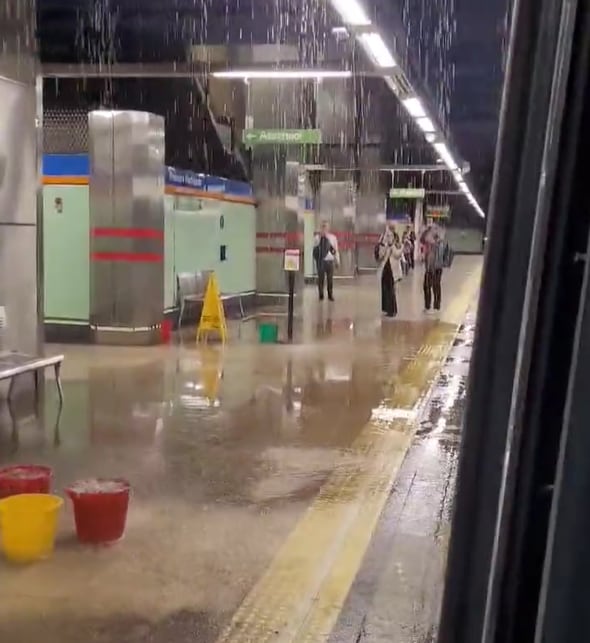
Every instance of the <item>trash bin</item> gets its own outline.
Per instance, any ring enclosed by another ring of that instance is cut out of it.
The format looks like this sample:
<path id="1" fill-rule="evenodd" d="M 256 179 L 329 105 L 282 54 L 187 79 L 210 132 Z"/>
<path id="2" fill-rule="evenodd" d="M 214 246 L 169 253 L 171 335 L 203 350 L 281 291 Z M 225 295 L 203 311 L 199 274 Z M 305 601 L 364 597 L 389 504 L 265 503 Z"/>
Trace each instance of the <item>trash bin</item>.
<path id="1" fill-rule="evenodd" d="M 53 551 L 54 547 L 59 512 L 63 504 L 63 500 L 59 497 L 47 494 L 19 494 L 0 500 L 0 531 L 3 551 L 9 561 L 19 563 L 29 563 L 49 557 Z"/>
<path id="2" fill-rule="evenodd" d="M 260 343 L 277 343 L 278 339 L 278 325 L 275 323 L 261 323 L 259 327 L 259 335 Z"/>
<path id="3" fill-rule="evenodd" d="M 172 321 L 169 319 L 164 319 L 161 324 L 161 343 L 166 344 L 170 343 L 172 334 Z"/>
<path id="4" fill-rule="evenodd" d="M 121 539 L 125 531 L 130 492 L 130 483 L 123 479 L 107 479 L 97 478 L 86 480 L 77 481 L 65 490 L 73 504 L 77 536 L 79 541 L 84 544 L 111 544 Z"/>
<path id="5" fill-rule="evenodd" d="M 52 474 L 51 468 L 45 466 L 35 465 L 14 465 L 0 469 L 0 499 L 19 494 L 46 494 L 50 493 Z"/>

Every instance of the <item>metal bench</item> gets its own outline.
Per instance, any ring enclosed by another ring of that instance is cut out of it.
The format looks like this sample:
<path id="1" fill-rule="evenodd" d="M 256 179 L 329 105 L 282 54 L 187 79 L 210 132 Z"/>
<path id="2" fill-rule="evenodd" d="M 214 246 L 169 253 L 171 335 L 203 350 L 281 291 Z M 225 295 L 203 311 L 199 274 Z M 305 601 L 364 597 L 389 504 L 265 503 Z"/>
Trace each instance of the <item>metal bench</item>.
<path id="1" fill-rule="evenodd" d="M 202 271 L 194 273 L 179 273 L 177 276 L 177 304 L 179 308 L 178 326 L 180 329 L 186 307 L 191 304 L 203 302 L 209 278 L 213 271 Z"/>
<path id="2" fill-rule="evenodd" d="M 181 327 L 184 314 L 187 305 L 197 303 L 203 303 L 205 296 L 209 278 L 213 271 L 206 271 L 192 273 L 179 273 L 177 276 L 177 305 L 179 309 L 178 328 Z M 242 293 L 235 295 L 221 295 L 222 302 L 226 302 L 237 297 L 239 305 L 241 318 L 244 318 L 245 314 L 243 306 Z"/>
<path id="3" fill-rule="evenodd" d="M 34 356 L 16 352 L 2 352 L 0 355 L 0 380 L 10 380 L 8 395 L 8 402 L 10 402 L 13 391 L 15 380 L 18 376 L 28 373 L 33 373 L 35 389 L 35 402 L 38 403 L 39 399 L 39 372 L 47 368 L 54 368 L 56 383 L 60 404 L 62 406 L 64 398 L 60 375 L 61 369 L 61 365 L 64 359 L 64 355 L 58 355 L 47 357 Z"/>

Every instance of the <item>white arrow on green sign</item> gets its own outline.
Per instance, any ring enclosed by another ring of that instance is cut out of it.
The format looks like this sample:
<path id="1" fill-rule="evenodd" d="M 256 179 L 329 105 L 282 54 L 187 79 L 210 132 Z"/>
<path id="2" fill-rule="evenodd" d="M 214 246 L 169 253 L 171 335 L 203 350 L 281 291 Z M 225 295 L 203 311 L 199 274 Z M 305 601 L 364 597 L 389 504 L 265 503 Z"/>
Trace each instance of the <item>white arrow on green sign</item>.
<path id="1" fill-rule="evenodd" d="M 305 144 L 321 144 L 322 140 L 321 130 L 317 129 L 245 129 L 243 132 L 243 141 L 247 146 L 267 144 L 284 144 L 288 145 Z"/>
<path id="2" fill-rule="evenodd" d="M 425 189 L 421 188 L 394 188 L 390 190 L 390 198 L 407 199 L 423 199 L 426 193 Z"/>

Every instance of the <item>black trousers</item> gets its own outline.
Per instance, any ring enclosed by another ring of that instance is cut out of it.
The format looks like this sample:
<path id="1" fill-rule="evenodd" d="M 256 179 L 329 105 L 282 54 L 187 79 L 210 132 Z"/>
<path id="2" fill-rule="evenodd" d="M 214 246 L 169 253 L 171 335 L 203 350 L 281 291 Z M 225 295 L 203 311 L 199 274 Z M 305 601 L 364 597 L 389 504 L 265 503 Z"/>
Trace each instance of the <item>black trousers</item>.
<path id="1" fill-rule="evenodd" d="M 327 283 L 328 298 L 333 300 L 333 287 L 334 265 L 334 261 L 320 261 L 317 266 L 318 272 L 318 280 L 319 298 L 324 299 L 324 284 Z"/>
<path id="2" fill-rule="evenodd" d="M 441 290 L 442 273 L 442 269 L 435 270 L 426 270 L 423 284 L 425 308 L 426 310 L 430 310 L 433 302 L 435 310 L 440 310 L 441 306 L 442 288 Z"/>
<path id="3" fill-rule="evenodd" d="M 390 262 L 386 261 L 382 272 L 381 283 L 381 290 L 382 310 L 387 316 L 392 317 L 396 316 L 398 311 L 395 288 L 395 283 L 391 267 Z"/>

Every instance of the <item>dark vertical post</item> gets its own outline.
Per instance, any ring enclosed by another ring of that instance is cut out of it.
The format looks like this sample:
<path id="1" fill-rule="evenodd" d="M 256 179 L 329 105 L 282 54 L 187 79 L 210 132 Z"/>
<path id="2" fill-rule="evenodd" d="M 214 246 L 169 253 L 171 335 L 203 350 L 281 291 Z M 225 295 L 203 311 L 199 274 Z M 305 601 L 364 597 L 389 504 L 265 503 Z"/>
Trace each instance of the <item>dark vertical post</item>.
<path id="1" fill-rule="evenodd" d="M 539 283 L 547 284 L 543 258 L 556 252 L 554 246 L 547 252 L 549 208 L 553 201 L 555 170 L 555 141 L 559 140 L 562 118 L 556 113 L 560 67 L 566 67 L 560 77 L 567 78 L 567 55 L 560 49 L 562 20 L 570 0 L 515 0 L 514 13 L 489 218 L 484 274 L 478 313 L 478 325 L 471 365 L 469 396 L 465 414 L 445 590 L 438 643 L 527 643 L 533 639 L 506 634 L 508 592 L 504 583 L 514 569 L 510 564 L 512 523 L 520 507 L 513 502 L 518 481 L 517 467 L 527 415 L 531 409 L 531 399 L 543 397 L 535 387 L 532 356 L 548 349 L 545 342 L 534 343 L 540 296 Z M 559 205 L 553 211 L 556 217 L 562 216 Z M 523 609 L 516 613 L 523 621 Z"/>
<path id="2" fill-rule="evenodd" d="M 288 331 L 288 341 L 291 342 L 293 338 L 293 328 L 294 306 L 295 271 L 289 271 L 288 274 Z"/>

